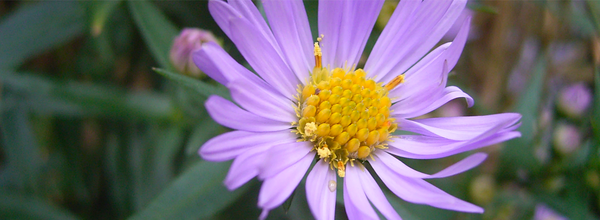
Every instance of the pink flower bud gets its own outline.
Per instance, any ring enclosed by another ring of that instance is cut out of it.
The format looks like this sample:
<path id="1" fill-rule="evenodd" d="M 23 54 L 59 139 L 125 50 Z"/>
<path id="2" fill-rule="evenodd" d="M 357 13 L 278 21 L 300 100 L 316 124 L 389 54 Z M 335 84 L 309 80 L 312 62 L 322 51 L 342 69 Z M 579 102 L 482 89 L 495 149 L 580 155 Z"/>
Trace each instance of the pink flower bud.
<path id="1" fill-rule="evenodd" d="M 196 77 L 200 77 L 201 73 L 200 69 L 195 65 L 192 59 L 192 53 L 197 50 L 201 48 L 202 44 L 208 42 L 217 42 L 217 40 L 211 32 L 204 30 L 196 28 L 184 28 L 181 32 L 175 39 L 171 48 L 170 55 L 170 59 L 173 65 L 179 72 Z"/>

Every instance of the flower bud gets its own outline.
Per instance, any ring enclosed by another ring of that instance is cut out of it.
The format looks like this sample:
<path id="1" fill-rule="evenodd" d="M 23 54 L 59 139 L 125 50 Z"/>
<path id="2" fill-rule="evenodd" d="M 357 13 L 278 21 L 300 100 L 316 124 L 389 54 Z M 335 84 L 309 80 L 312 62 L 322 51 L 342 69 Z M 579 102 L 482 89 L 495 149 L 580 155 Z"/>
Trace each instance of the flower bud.
<path id="1" fill-rule="evenodd" d="M 564 123 L 559 123 L 556 127 L 554 131 L 553 138 L 553 144 L 554 148 L 559 154 L 563 155 L 567 155 L 573 152 L 580 146 L 581 142 L 581 138 L 580 133 L 577 128 L 573 125 L 568 124 Z"/>
<path id="2" fill-rule="evenodd" d="M 567 87 L 561 90 L 558 100 L 558 108 L 569 117 L 577 118 L 581 116 L 587 109 L 591 103 L 592 97 L 591 90 L 583 83 L 578 83 Z"/>
<path id="3" fill-rule="evenodd" d="M 174 40 L 173 44 L 170 51 L 170 59 L 175 69 L 182 73 L 195 77 L 199 77 L 201 73 L 200 69 L 194 64 L 192 57 L 193 52 L 200 49 L 203 43 L 210 42 L 217 42 L 217 40 L 211 32 L 204 30 L 196 28 L 184 28 L 181 32 Z"/>

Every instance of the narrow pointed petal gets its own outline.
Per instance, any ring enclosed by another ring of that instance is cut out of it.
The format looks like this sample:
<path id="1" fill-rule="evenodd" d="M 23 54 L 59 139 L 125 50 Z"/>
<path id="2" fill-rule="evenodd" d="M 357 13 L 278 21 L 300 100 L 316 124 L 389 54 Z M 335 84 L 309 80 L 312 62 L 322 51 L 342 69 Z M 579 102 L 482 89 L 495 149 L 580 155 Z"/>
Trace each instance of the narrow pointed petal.
<path id="1" fill-rule="evenodd" d="M 397 118 L 412 118 L 424 115 L 433 111 L 439 108 L 450 101 L 459 98 L 464 98 L 466 102 L 467 107 L 472 107 L 474 103 L 473 98 L 467 94 L 457 87 L 453 86 L 445 87 L 440 93 L 428 96 L 423 96 L 413 97 L 409 100 L 403 101 L 392 106 L 393 111 L 391 115 Z"/>
<path id="2" fill-rule="evenodd" d="M 261 166 L 259 178 L 266 179 L 278 174 L 289 167 L 296 163 L 300 160 L 304 158 L 309 153 L 312 148 L 311 142 L 292 142 L 294 143 L 283 144 L 272 147 L 264 161 L 264 166 Z"/>
<path id="3" fill-rule="evenodd" d="M 231 18 L 230 23 L 231 39 L 248 62 L 260 76 L 264 80 L 283 95 L 291 100 L 296 93 L 296 89 L 299 82 L 293 72 L 282 58 L 280 54 L 273 45 L 268 42 L 247 20 L 239 18 Z"/>
<path id="4" fill-rule="evenodd" d="M 378 74 L 377 80 L 388 81 L 394 76 L 404 72 L 425 55 L 443 36 L 454 23 L 466 5 L 466 0 L 456 0 L 452 1 L 424 1 L 418 6 L 412 6 L 417 8 L 409 19 L 400 15 L 392 17 L 391 24 L 400 25 L 399 27 L 388 25 L 377 42 L 372 53 L 373 60 L 369 59 L 365 67 L 365 70 Z M 410 12 L 397 11 L 397 13 L 408 13 Z M 409 21 L 400 23 L 401 19 Z M 410 27 L 402 27 L 406 25 Z"/>
<path id="5" fill-rule="evenodd" d="M 335 216 L 336 192 L 337 187 L 335 187 L 336 183 L 336 173 L 330 168 L 328 163 L 322 161 L 318 161 L 309 174 L 306 180 L 306 193 L 308 204 L 313 215 L 316 219 L 323 220 L 333 220 Z"/>
<path id="6" fill-rule="evenodd" d="M 304 156 L 301 160 L 274 176 L 265 180 L 260 190 L 258 206 L 266 210 L 270 210 L 280 205 L 290 196 L 304 176 L 313 160 L 314 156 L 314 152 Z"/>
<path id="7" fill-rule="evenodd" d="M 394 194 L 407 201 L 419 204 L 425 204 L 439 208 L 465 212 L 483 213 L 483 209 L 479 207 L 461 200 L 450 195 L 421 179 L 415 178 L 409 178 L 404 176 L 393 169 L 391 169 L 381 162 L 375 161 L 370 164 L 384 183 Z"/>
<path id="8" fill-rule="evenodd" d="M 268 152 L 272 145 L 268 144 L 264 144 L 253 147 L 242 154 L 235 158 L 224 181 L 224 183 L 229 190 L 233 190 L 241 186 L 246 183 L 250 180 L 258 175 L 260 167 L 264 164 L 264 160 Z"/>
<path id="9" fill-rule="evenodd" d="M 389 154 L 383 151 L 379 151 L 375 153 L 375 160 L 382 163 L 389 168 L 395 170 L 399 173 L 407 177 L 424 179 L 429 178 L 442 178 L 455 175 L 466 171 L 478 165 L 486 159 L 487 155 L 484 153 L 478 153 L 471 155 L 439 172 L 431 175 L 420 172 L 413 169 L 408 166 L 401 161 L 395 158 Z"/>
<path id="10" fill-rule="evenodd" d="M 373 178 L 368 172 L 364 171 L 357 172 L 357 173 L 361 182 L 362 187 L 366 195 L 369 200 L 377 209 L 381 213 L 388 219 L 402 219 L 390 204 L 380 188 L 377 184 Z"/>
<path id="11" fill-rule="evenodd" d="M 219 45 L 213 42 L 208 42 L 203 44 L 202 48 L 193 54 L 193 59 L 198 68 L 216 81 L 224 85 L 228 85 L 228 83 L 237 79 L 240 79 L 252 82 L 263 87 L 268 87 L 268 84 L 237 62 Z"/>
<path id="12" fill-rule="evenodd" d="M 338 67 L 344 67 L 348 68 L 357 64 L 363 51 L 374 24 L 383 4 L 384 0 L 368 0 L 348 1 L 328 0 L 319 2 L 319 34 L 324 36 L 322 40 L 323 62 L 324 67 L 329 65 L 333 68 Z"/>
<path id="13" fill-rule="evenodd" d="M 238 80 L 230 83 L 228 86 L 230 90 L 232 97 L 236 102 L 238 104 L 248 111 L 263 117 L 278 121 L 290 123 L 297 120 L 293 106 L 293 102 L 276 93 L 272 93 L 265 89 L 250 83 Z"/>
<path id="14" fill-rule="evenodd" d="M 499 143 L 512 139 L 517 138 L 521 136 L 520 132 L 512 131 L 514 132 L 504 132 L 493 135 L 481 140 L 475 141 L 470 141 L 466 142 L 464 141 L 451 144 L 447 145 L 443 145 L 445 148 L 435 149 L 428 149 L 422 152 L 415 152 L 414 150 L 408 151 L 406 149 L 398 148 L 397 145 L 393 148 L 387 149 L 386 151 L 397 156 L 414 159 L 434 159 L 441 158 L 477 149 Z"/>
<path id="15" fill-rule="evenodd" d="M 299 80 L 303 81 L 308 78 L 311 71 L 315 64 L 314 60 L 313 43 L 312 36 L 303 2 L 299 0 L 284 1 L 278 0 L 264 0 L 263 4 L 269 23 L 286 59 L 286 61 L 294 72 Z"/>
<path id="16" fill-rule="evenodd" d="M 431 136 L 437 136 L 453 140 L 471 140 L 490 130 L 499 126 L 503 128 L 511 126 L 517 123 L 521 118 L 520 114 L 512 113 L 504 113 L 502 114 L 480 116 L 473 116 L 453 117 L 435 118 L 412 120 L 403 120 L 399 121 L 399 125 L 403 131 L 404 130 L 426 135 Z"/>
<path id="17" fill-rule="evenodd" d="M 248 20 L 250 24 L 257 29 L 260 33 L 274 48 L 277 52 L 281 54 L 280 49 L 275 39 L 271 30 L 260 12 L 254 3 L 250 0 L 229 0 L 228 3 L 240 14 L 246 19 Z"/>
<path id="18" fill-rule="evenodd" d="M 284 130 L 285 131 L 269 132 L 259 132 L 237 131 L 233 131 L 216 136 L 208 141 L 200 148 L 199 153 L 203 159 L 213 161 L 224 161 L 232 159 L 251 148 L 258 145 L 267 144 L 273 145 L 277 144 L 295 142 L 297 137 L 291 132 Z"/>
<path id="19" fill-rule="evenodd" d="M 441 137 L 428 136 L 422 135 L 402 135 L 397 138 L 392 139 L 392 142 L 389 143 L 389 147 L 386 151 L 395 155 L 408 158 L 421 159 L 432 159 L 444 157 L 487 146 L 501 142 L 514 138 L 519 137 L 521 133 L 514 131 L 519 125 L 518 123 L 507 127 L 506 124 L 499 124 L 476 137 L 470 140 L 463 141 L 457 140 L 452 140 Z"/>
<path id="20" fill-rule="evenodd" d="M 359 165 L 354 166 L 346 166 L 346 175 L 344 179 L 344 203 L 349 219 L 378 219 L 377 215 L 366 196 L 360 179 L 361 175 L 360 176 L 359 172 L 367 172 L 367 171 L 358 167 Z"/>
<path id="21" fill-rule="evenodd" d="M 289 122 L 278 121 L 266 118 L 244 110 L 228 100 L 225 99 L 218 96 L 212 96 L 206 101 L 205 106 L 208 112 L 214 120 L 220 124 L 233 129 L 239 130 L 260 132 L 269 131 L 278 131 L 290 129 L 291 127 Z"/>
<path id="22" fill-rule="evenodd" d="M 419 116 L 431 112 L 447 102 L 456 98 L 465 98 L 469 106 L 473 106 L 473 99 L 457 87 L 446 87 L 446 84 L 449 71 L 455 66 L 466 42 L 470 22 L 470 18 L 464 22 L 462 27 L 458 34 L 452 43 L 445 44 L 437 48 L 426 56 L 413 67 L 405 73 L 405 82 L 390 92 L 390 97 L 397 97 L 398 101 L 392 108 L 396 117 L 407 118 Z M 399 72 L 392 74 L 384 80 L 392 79 Z"/>
<path id="23" fill-rule="evenodd" d="M 229 22 L 230 18 L 241 17 L 243 16 L 239 12 L 226 2 L 221 0 L 210 0 L 208 5 L 209 7 L 209 11 L 217 24 L 226 35 L 231 38 L 231 34 Z"/>

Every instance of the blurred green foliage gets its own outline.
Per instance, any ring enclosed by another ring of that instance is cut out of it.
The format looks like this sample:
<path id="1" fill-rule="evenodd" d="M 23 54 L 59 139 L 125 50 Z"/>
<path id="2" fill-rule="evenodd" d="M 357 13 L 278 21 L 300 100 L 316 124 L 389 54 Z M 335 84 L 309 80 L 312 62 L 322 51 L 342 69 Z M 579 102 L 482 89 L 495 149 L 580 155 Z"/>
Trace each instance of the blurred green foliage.
<path id="1" fill-rule="evenodd" d="M 209 30 L 224 39 L 223 48 L 244 65 L 243 58 L 211 18 L 205 1 L 152 2 L 148 1 L 40 1 L 1 1 L 0 9 L 0 219 L 256 219 L 261 212 L 256 206 L 260 183 L 256 179 L 230 193 L 222 183 L 230 164 L 204 161 L 195 153 L 208 139 L 229 130 L 212 120 L 202 104 L 210 94 L 230 98 L 227 89 L 207 77 L 195 78 L 178 73 L 172 67 L 168 56 L 172 41 L 182 27 L 196 27 Z M 543 203 L 570 219 L 598 219 L 600 215 L 600 118 L 600 87 L 600 4 L 596 1 L 477 1 L 468 4 L 474 15 L 471 37 L 449 82 L 461 87 L 475 98 L 476 106 L 465 113 L 474 115 L 514 111 L 522 114 L 521 138 L 484 149 L 491 157 L 479 167 L 464 174 L 431 182 L 451 194 L 485 207 L 485 214 L 465 214 L 404 202 L 384 188 L 388 200 L 404 219 L 532 219 L 536 204 Z M 568 117 L 556 107 L 558 90 L 574 82 L 582 82 L 594 91 L 592 107 L 579 118 Z M 552 141 L 554 127 L 559 121 L 576 125 L 583 140 L 573 153 L 566 155 L 558 154 Z M 270 212 L 270 219 L 311 219 L 302 182 L 285 206 Z M 402 160 L 419 170 L 434 172 L 466 155 L 433 161 Z M 305 1 L 313 36 L 317 36 L 317 1 Z M 382 29 L 378 21 L 365 51 L 370 52 Z M 346 219 L 341 196 L 336 209 L 336 219 Z M 481 176 L 492 177 L 493 182 L 477 181 Z M 381 19 L 384 23 L 389 15 L 382 12 Z M 427 116 L 439 116 L 440 110 Z M 490 190 L 483 193 L 476 189 Z"/>

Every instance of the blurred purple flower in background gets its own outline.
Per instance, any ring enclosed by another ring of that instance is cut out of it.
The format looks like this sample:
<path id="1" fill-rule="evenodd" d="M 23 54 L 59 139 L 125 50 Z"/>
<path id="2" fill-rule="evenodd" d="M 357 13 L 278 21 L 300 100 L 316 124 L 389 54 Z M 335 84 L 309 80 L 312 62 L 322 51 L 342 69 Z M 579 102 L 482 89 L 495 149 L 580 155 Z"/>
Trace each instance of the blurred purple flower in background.
<path id="1" fill-rule="evenodd" d="M 240 65 L 218 45 L 212 42 L 205 43 L 193 56 L 195 62 L 203 72 L 230 89 L 234 102 L 213 95 L 206 101 L 206 108 L 214 120 L 235 130 L 211 139 L 201 147 L 200 154 L 204 159 L 214 161 L 234 160 L 224 184 L 234 190 L 256 176 L 264 181 L 258 199 L 258 206 L 264 210 L 260 218 L 265 218 L 269 211 L 281 205 L 293 192 L 307 172 L 306 194 L 310 209 L 316 219 L 333 219 L 338 185 L 336 174 L 343 179 L 343 200 L 349 219 L 378 219 L 373 205 L 388 219 L 400 219 L 366 166 L 370 166 L 393 193 L 407 201 L 450 210 L 481 213 L 483 209 L 447 194 L 423 179 L 448 177 L 468 170 L 480 164 L 487 156 L 483 153 L 476 153 L 435 174 L 429 175 L 414 170 L 396 158 L 427 159 L 441 158 L 505 141 L 521 135 L 515 129 L 519 126 L 520 114 L 510 113 L 482 116 L 411 119 L 431 112 L 455 98 L 465 98 L 470 107 L 474 100 L 456 86 L 446 86 L 448 74 L 456 65 L 468 37 L 470 18 L 466 18 L 453 41 L 432 49 L 456 21 L 465 7 L 466 1 L 401 1 L 379 38 L 363 68 L 356 67 L 384 1 L 319 1 L 319 39 L 314 43 L 302 1 L 264 0 L 263 4 L 269 26 L 252 1 L 232 0 L 228 2 L 214 0 L 209 2 L 210 13 L 223 31 L 233 42 L 257 75 Z M 394 134 L 396 130 L 408 131 L 412 134 Z"/>
<path id="2" fill-rule="evenodd" d="M 536 206 L 534 215 L 533 220 L 567 220 L 569 219 L 557 213 L 553 210 L 543 204 L 538 204 Z"/>
<path id="3" fill-rule="evenodd" d="M 591 90 L 583 83 L 577 83 L 566 87 L 561 90 L 559 95 L 557 104 L 560 110 L 567 115 L 571 117 L 577 118 L 581 116 L 588 108 L 592 101 L 592 97 Z"/>

